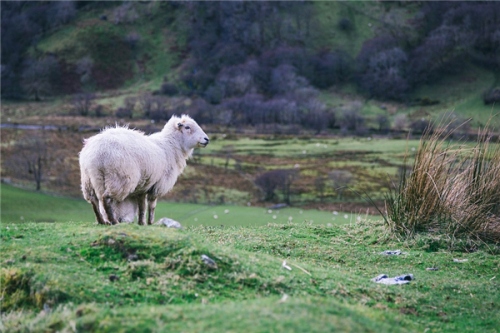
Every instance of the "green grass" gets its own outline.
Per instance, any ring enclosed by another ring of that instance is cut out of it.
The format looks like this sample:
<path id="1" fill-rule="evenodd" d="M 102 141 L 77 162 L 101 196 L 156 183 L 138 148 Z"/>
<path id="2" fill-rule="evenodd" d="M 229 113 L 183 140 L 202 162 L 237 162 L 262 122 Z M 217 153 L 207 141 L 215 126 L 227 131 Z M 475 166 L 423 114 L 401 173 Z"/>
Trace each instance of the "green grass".
<path id="1" fill-rule="evenodd" d="M 353 222 L 361 218 L 378 219 L 378 217 L 367 216 L 361 212 L 338 212 L 328 211 L 308 210 L 290 207 L 276 210 L 260 207 L 247 207 L 228 205 L 205 205 L 167 202 L 159 201 L 156 210 L 156 219 L 167 217 L 177 220 L 184 226 L 195 226 L 199 225 L 212 226 L 261 226 L 270 223 L 286 223 L 290 221 L 297 223 L 326 225 L 331 224 L 340 224 Z M 82 199 L 75 199 L 55 196 L 24 190 L 3 184 L 1 184 L 1 223 L 43 222 L 62 222 L 66 221 L 94 223 L 95 217 L 90 205 Z"/>
<path id="2" fill-rule="evenodd" d="M 253 138 L 227 139 L 217 136 L 210 144 L 210 149 L 198 151 L 201 156 L 209 154 L 226 154 L 227 146 L 232 146 L 234 154 L 255 155 L 262 154 L 267 156 L 286 157 L 319 157 L 333 153 L 363 152 L 376 153 L 386 155 L 401 155 L 408 149 L 417 148 L 419 140 L 396 140 L 385 138 L 378 139 L 368 138 L 344 138 L 340 139 L 330 138 L 326 139 L 311 137 L 276 140 L 257 139 Z"/>
<path id="3" fill-rule="evenodd" d="M 471 332 L 497 332 L 500 322 L 498 245 L 479 246 L 473 253 L 449 251 L 448 239 L 424 236 L 402 243 L 391 238 L 381 221 L 358 221 L 345 224 L 290 223 L 280 221 L 259 226 L 239 226 L 242 216 L 234 216 L 232 225 L 209 226 L 202 221 L 196 226 L 188 226 L 182 230 L 132 224 L 112 226 L 95 225 L 93 218 L 61 219 L 73 205 L 76 211 L 85 208 L 81 200 L 58 198 L 20 190 L 2 185 L 1 257 L 2 303 L 1 331 L 10 332 L 43 332 L 68 331 L 123 332 L 179 331 L 188 332 L 322 332 L 327 331 L 350 332 Z M 9 221 L 10 211 L 22 207 L 20 200 L 26 203 L 26 211 L 52 210 L 55 222 Z M 416 279 L 406 286 L 387 286 L 374 283 L 370 280 L 381 273 L 393 276 L 412 272 Z M 399 248 L 406 253 L 400 256 L 382 256 L 380 251 Z M 216 261 L 217 268 L 208 267 L 201 259 L 202 253 Z M 291 270 L 281 267 L 284 259 Z M 229 207 L 228 219 L 236 207 Z M 438 271 L 429 271 L 427 267 L 438 267 Z M 55 202 L 66 209 L 56 209 Z M 468 260 L 459 264 L 455 258 Z"/>
<path id="4" fill-rule="evenodd" d="M 482 98 L 482 94 L 488 89 L 495 85 L 496 79 L 494 72 L 488 71 L 480 67 L 472 66 L 468 66 L 461 74 L 445 76 L 439 81 L 431 85 L 423 85 L 411 95 L 415 98 L 427 98 L 440 101 L 440 104 L 428 107 L 412 107 L 407 110 L 411 113 L 420 110 L 424 110 L 432 115 L 436 119 L 443 117 L 445 113 L 454 112 L 464 119 L 473 119 L 471 124 L 474 128 L 479 126 L 483 127 L 488 123 L 492 126 L 499 126 L 500 120 L 498 117 L 491 119 L 491 117 L 500 113 L 500 105 L 484 105 Z"/>

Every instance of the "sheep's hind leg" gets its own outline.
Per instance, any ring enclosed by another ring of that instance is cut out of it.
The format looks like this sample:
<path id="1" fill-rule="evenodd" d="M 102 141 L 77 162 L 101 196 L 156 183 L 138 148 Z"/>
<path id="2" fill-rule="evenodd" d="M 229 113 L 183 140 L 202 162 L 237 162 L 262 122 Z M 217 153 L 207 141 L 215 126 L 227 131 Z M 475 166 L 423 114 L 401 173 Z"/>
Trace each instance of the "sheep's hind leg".
<path id="1" fill-rule="evenodd" d="M 87 193 L 89 193 L 88 197 L 85 198 L 91 203 L 94 213 L 96 217 L 96 220 L 98 224 L 107 224 L 99 209 L 99 201 L 93 190 L 91 190 Z"/>
<path id="2" fill-rule="evenodd" d="M 156 197 L 152 198 L 149 195 L 148 198 L 148 225 L 150 225 L 154 223 L 154 220 L 155 210 L 157 202 L 157 198 Z"/>
<path id="3" fill-rule="evenodd" d="M 111 197 L 107 196 L 106 195 L 103 199 L 103 203 L 104 209 L 108 217 L 109 222 L 113 225 L 119 224 L 115 216 L 113 208 L 113 200 Z"/>
<path id="4" fill-rule="evenodd" d="M 98 224 L 107 224 L 104 220 L 99 210 L 99 203 L 93 200 L 92 199 L 91 203 L 93 210 L 97 220 Z"/>
<path id="5" fill-rule="evenodd" d="M 146 202 L 145 204 L 146 199 L 146 195 L 145 194 L 143 195 L 138 196 L 138 224 L 141 225 L 145 225 L 146 223 L 145 219 L 146 215 Z"/>

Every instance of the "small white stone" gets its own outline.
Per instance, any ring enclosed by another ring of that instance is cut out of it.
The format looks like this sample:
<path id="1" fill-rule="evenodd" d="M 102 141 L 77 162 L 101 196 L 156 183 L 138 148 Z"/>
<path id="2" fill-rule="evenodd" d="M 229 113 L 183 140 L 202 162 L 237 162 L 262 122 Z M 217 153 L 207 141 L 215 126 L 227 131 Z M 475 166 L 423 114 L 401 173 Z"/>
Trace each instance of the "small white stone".
<path id="1" fill-rule="evenodd" d="M 163 225 L 169 228 L 174 228 L 181 229 L 182 227 L 182 226 L 179 222 L 169 218 L 163 217 L 165 218 L 161 218 L 156 224 Z M 195 221 L 197 221 L 197 218 L 195 218 Z"/>

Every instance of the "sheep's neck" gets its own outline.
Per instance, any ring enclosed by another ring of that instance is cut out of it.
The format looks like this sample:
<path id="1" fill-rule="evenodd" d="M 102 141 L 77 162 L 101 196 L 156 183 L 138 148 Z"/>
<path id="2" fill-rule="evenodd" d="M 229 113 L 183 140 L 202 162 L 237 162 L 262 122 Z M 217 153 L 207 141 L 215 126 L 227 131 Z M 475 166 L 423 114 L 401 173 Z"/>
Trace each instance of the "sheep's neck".
<path id="1" fill-rule="evenodd" d="M 181 148 L 175 139 L 171 140 L 168 140 L 168 146 L 172 149 L 165 149 L 165 152 L 172 151 L 174 156 L 175 162 L 178 167 L 179 173 L 180 174 L 182 173 L 186 166 L 186 160 L 190 157 L 190 153 Z"/>

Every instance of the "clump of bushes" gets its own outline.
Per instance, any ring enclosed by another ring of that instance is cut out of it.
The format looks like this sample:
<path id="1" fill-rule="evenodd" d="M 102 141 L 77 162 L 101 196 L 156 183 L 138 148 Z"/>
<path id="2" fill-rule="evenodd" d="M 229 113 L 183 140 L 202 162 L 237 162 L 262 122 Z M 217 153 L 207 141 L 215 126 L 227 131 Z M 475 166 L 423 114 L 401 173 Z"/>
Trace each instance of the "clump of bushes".
<path id="1" fill-rule="evenodd" d="M 407 237 L 412 237 L 421 232 L 442 233 L 454 239 L 465 239 L 500 242 L 500 143 L 493 143 L 493 137 L 486 129 L 478 134 L 477 141 L 473 146 L 465 144 L 453 144 L 448 140 L 455 130 L 438 131 L 426 131 L 423 135 L 415 157 L 415 162 L 409 173 L 401 173 L 397 188 L 393 188 L 386 198 L 387 212 L 384 218 L 393 233 Z"/>
<path id="2" fill-rule="evenodd" d="M 485 105 L 494 104 L 500 103 L 500 88 L 494 88 L 487 90 L 483 95 L 483 101 Z"/>

